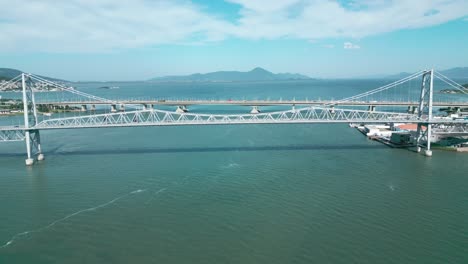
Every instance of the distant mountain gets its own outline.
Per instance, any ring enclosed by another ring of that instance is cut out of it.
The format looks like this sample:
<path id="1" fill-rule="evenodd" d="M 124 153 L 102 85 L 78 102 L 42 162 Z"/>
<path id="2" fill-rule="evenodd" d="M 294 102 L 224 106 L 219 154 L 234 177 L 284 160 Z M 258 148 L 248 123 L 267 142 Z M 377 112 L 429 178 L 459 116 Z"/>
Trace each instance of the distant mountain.
<path id="1" fill-rule="evenodd" d="M 455 67 L 457 68 L 446 69 L 448 70 L 441 71 L 439 72 L 446 76 L 450 78 L 464 78 L 468 79 L 468 67 Z"/>
<path id="2" fill-rule="evenodd" d="M 22 72 L 18 70 L 14 69 L 6 68 L 0 68 L 0 80 L 9 80 L 21 74 Z"/>
<path id="3" fill-rule="evenodd" d="M 446 70 L 438 71 L 439 72 L 449 78 L 456 79 L 468 79 L 468 67 L 457 67 L 455 68 L 451 68 Z M 405 77 L 409 76 L 413 73 L 402 72 L 397 74 L 386 76 L 383 78 L 392 79 L 401 79 Z"/>
<path id="4" fill-rule="evenodd" d="M 20 75 L 21 75 L 22 71 L 16 69 L 6 68 L 0 68 L 0 81 L 3 80 L 9 80 Z M 44 76 L 36 75 L 38 76 L 51 81 L 65 82 L 69 82 L 69 81 L 58 79 Z"/>
<path id="5" fill-rule="evenodd" d="M 245 81 L 263 81 L 286 80 L 310 79 L 310 77 L 303 75 L 299 74 L 285 73 L 281 73 L 275 74 L 262 68 L 258 67 L 252 70 L 247 72 L 233 71 L 220 71 L 203 74 L 198 73 L 190 75 L 178 76 L 171 76 L 159 77 L 151 79 L 150 81 L 159 81 L 182 82 L 222 82 Z"/>
<path id="6" fill-rule="evenodd" d="M 414 73 L 403 72 L 399 72 L 401 73 L 385 76 L 381 76 L 381 78 L 386 79 L 402 79 L 409 76 L 413 74 Z"/>

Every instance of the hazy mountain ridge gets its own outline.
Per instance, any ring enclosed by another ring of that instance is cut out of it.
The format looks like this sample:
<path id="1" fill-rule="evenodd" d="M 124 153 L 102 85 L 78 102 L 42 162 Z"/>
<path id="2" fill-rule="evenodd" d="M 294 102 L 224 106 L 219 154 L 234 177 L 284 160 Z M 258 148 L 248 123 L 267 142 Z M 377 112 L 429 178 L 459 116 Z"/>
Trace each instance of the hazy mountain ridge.
<path id="1" fill-rule="evenodd" d="M 439 72 L 449 78 L 458 79 L 464 79 L 464 78 L 468 79 L 468 67 L 454 67 L 456 68 L 452 68 L 444 70 L 438 71 Z M 411 75 L 412 73 L 405 72 L 401 72 L 401 73 L 385 76 L 384 78 L 391 79 L 401 79 Z"/>
<path id="2" fill-rule="evenodd" d="M 0 81 L 3 80 L 10 80 L 20 75 L 21 75 L 22 71 L 16 69 L 8 68 L 0 68 Z M 51 81 L 66 82 L 70 82 L 68 81 L 55 78 L 37 75 L 38 76 Z"/>
<path id="3" fill-rule="evenodd" d="M 278 73 L 276 74 L 259 67 L 247 72 L 235 71 L 219 71 L 207 73 L 203 74 L 199 73 L 189 75 L 157 77 L 150 80 L 151 81 L 158 81 L 191 82 L 221 82 L 244 81 L 263 81 L 286 80 L 311 79 L 311 78 L 305 75 L 294 73 Z"/>

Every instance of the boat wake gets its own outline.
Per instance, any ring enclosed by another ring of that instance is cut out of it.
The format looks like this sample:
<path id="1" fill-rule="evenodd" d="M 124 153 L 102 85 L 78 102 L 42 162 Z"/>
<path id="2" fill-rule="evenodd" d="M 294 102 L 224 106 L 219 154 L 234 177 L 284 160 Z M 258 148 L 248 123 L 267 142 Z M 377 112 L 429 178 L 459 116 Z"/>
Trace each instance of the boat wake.
<path id="1" fill-rule="evenodd" d="M 10 245 L 20 238 L 27 235 L 31 233 L 37 233 L 48 229 L 59 223 L 64 221 L 70 218 L 83 213 L 93 211 L 110 205 L 116 202 L 121 199 L 133 194 L 141 193 L 146 191 L 146 189 L 138 189 L 118 197 L 108 202 L 101 204 L 97 206 L 81 210 L 54 221 L 48 225 L 37 229 L 23 232 L 19 233 L 15 235 L 7 242 L 4 245 L 0 246 L 0 249 L 8 247 Z"/>
<path id="2" fill-rule="evenodd" d="M 226 169 L 239 167 L 240 165 L 238 163 L 232 162 L 231 163 L 227 164 L 229 165 L 221 166 L 221 168 Z"/>
<path id="3" fill-rule="evenodd" d="M 154 192 L 151 196 L 146 202 L 145 204 L 147 205 L 148 204 L 155 198 L 158 194 L 167 190 L 167 188 L 164 188 L 160 189 Z"/>

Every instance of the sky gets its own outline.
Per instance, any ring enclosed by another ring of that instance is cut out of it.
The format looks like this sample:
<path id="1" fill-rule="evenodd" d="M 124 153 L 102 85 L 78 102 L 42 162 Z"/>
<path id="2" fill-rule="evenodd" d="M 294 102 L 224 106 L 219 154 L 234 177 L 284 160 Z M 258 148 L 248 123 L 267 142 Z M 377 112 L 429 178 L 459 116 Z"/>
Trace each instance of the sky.
<path id="1" fill-rule="evenodd" d="M 416 71 L 431 68 L 442 70 L 447 68 L 468 66 L 468 0 L 250 0 L 69 0 L 65 1 L 45 0 L 0 0 L 0 6 L 4 7 L 0 13 L 0 67 L 14 68 L 28 72 L 70 80 L 115 80 L 119 81 L 148 79 L 159 76 L 201 73 L 222 70 L 248 71 L 256 67 L 262 67 L 275 73 L 286 72 L 299 73 L 318 78 L 342 78 L 372 76 Z"/>

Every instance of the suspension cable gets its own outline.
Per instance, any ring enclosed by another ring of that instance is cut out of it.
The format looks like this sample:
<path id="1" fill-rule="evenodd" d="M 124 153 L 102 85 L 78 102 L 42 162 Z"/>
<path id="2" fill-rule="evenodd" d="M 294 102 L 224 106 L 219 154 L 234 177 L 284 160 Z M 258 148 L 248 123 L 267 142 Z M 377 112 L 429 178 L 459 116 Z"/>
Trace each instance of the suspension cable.
<path id="1" fill-rule="evenodd" d="M 444 82 L 454 88 L 460 91 L 464 94 L 468 94 L 466 91 L 466 88 L 456 82 L 444 75 L 439 72 L 436 72 L 435 70 L 435 76 L 440 80 Z"/>
<path id="2" fill-rule="evenodd" d="M 353 100 L 359 99 L 363 97 L 387 90 L 401 84 L 412 80 L 416 78 L 421 76 L 425 71 L 420 71 L 415 73 L 400 80 L 391 83 L 372 90 L 356 95 L 350 97 L 344 98 L 333 103 L 338 103 L 347 102 Z M 331 104 L 325 104 L 326 106 L 329 105 L 333 105 Z"/>
<path id="3" fill-rule="evenodd" d="M 56 87 L 64 91 L 65 91 L 81 96 L 98 101 L 103 102 L 114 104 L 118 104 L 120 102 L 112 100 L 111 100 L 101 97 L 96 96 L 76 90 L 70 87 L 67 87 L 64 85 L 53 82 L 38 76 L 32 74 L 28 74 L 29 77 L 33 79 L 38 81 L 43 82 Z M 131 105 L 125 105 L 131 107 L 129 108 L 139 109 L 138 105 L 134 105 L 130 104 Z"/>
<path id="4" fill-rule="evenodd" d="M 0 88 L 2 88 L 6 86 L 10 85 L 17 82 L 21 79 L 21 75 L 19 75 L 15 77 L 4 83 L 0 85 Z"/>

